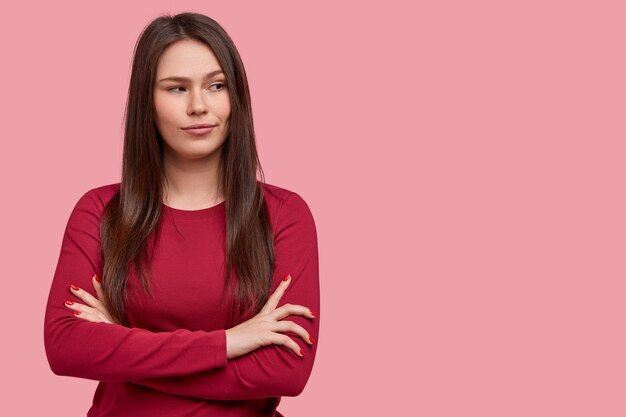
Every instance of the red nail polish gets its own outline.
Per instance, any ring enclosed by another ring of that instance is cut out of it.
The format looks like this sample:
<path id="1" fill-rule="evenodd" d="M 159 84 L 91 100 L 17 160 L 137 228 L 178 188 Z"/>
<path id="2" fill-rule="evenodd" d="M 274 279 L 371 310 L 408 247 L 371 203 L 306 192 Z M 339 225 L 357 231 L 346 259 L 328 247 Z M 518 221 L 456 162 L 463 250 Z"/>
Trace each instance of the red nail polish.
<path id="1" fill-rule="evenodd" d="M 313 337 L 311 336 L 309 336 L 309 339 L 311 343 L 314 343 L 315 341 Z"/>
<path id="2" fill-rule="evenodd" d="M 81 312 L 76 310 L 72 313 L 75 315 L 79 315 L 80 313 Z"/>
<path id="3" fill-rule="evenodd" d="M 73 303 L 72 301 L 68 300 L 67 301 L 66 299 L 65 304 L 70 305 L 74 304 Z"/>
<path id="4" fill-rule="evenodd" d="M 72 283 L 71 287 L 74 291 L 78 291 L 79 289 L 79 287 L 73 284 Z"/>
<path id="5" fill-rule="evenodd" d="M 314 311 L 310 311 L 310 312 L 315 318 L 317 315 Z"/>
<path id="6" fill-rule="evenodd" d="M 300 355 L 303 356 L 303 352 L 301 348 L 300 351 Z"/>
<path id="7" fill-rule="evenodd" d="M 286 281 L 290 278 L 290 274 L 288 274 L 281 280 Z"/>
<path id="8" fill-rule="evenodd" d="M 95 280 L 99 283 L 101 282 L 101 279 L 99 275 L 97 274 L 94 275 Z"/>

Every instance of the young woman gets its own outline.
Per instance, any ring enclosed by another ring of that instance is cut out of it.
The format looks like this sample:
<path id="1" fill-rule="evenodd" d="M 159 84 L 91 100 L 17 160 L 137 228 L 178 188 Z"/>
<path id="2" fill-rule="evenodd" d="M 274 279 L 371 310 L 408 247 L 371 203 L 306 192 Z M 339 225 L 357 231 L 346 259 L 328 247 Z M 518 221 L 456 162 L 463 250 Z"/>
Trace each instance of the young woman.
<path id="1" fill-rule="evenodd" d="M 257 170 L 263 175 L 257 156 L 249 91 L 244 66 L 230 36 L 213 20 L 201 14 L 186 13 L 155 18 L 144 30 L 136 43 L 126 110 L 122 181 L 90 189 L 77 201 L 67 223 L 45 313 L 44 340 L 48 360 L 54 374 L 99 380 L 88 416 L 281 416 L 277 409 L 281 396 L 296 396 L 303 390 L 314 364 L 319 328 L 319 273 L 316 229 L 310 208 L 297 193 L 257 180 Z"/>

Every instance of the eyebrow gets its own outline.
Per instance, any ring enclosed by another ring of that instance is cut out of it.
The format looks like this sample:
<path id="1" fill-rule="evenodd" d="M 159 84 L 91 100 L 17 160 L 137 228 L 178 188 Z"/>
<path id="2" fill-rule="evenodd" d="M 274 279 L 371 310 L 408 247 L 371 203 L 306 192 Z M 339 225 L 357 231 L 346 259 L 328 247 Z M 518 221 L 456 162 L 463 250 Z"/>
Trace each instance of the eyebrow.
<path id="1" fill-rule="evenodd" d="M 177 76 L 171 76 L 159 80 L 159 82 L 166 81 L 172 81 L 185 82 L 190 81 L 190 79 L 185 77 Z M 223 70 L 215 70 L 205 75 L 205 78 L 211 78 L 219 74 L 223 74 Z"/>

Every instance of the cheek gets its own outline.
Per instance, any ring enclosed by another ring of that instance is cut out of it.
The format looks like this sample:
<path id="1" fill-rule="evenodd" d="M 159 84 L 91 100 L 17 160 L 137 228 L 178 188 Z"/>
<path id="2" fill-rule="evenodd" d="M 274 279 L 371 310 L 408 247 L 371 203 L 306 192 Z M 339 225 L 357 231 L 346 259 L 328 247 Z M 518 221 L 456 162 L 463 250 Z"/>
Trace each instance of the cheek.
<path id="1" fill-rule="evenodd" d="M 227 121 L 229 120 L 230 116 L 231 108 L 229 99 L 227 97 L 222 104 L 223 105 L 219 108 L 221 109 L 221 113 L 220 115 L 222 120 Z"/>
<path id="2" fill-rule="evenodd" d="M 176 112 L 171 103 L 166 100 L 160 99 L 156 96 L 154 101 L 155 111 L 155 116 L 157 124 L 160 128 L 170 128 L 172 124 L 175 124 L 175 116 Z"/>

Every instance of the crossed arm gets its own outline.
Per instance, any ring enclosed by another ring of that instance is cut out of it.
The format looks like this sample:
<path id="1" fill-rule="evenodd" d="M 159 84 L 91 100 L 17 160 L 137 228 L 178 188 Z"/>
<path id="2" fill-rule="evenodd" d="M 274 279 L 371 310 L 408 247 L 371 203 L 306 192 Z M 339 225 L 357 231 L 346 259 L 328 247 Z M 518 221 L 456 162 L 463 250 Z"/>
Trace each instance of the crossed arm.
<path id="1" fill-rule="evenodd" d="M 101 270 L 99 231 L 99 218 L 104 207 L 101 200 L 92 190 L 81 198 L 70 216 L 63 239 L 61 251 L 47 305 L 44 329 L 44 340 L 49 363 L 54 373 L 103 381 L 125 381 L 143 385 L 167 393 L 211 400 L 238 400 L 277 396 L 291 396 L 300 394 L 308 379 L 313 365 L 317 343 L 302 343 L 303 336 L 310 335 L 314 341 L 318 338 L 319 319 L 293 312 L 289 320 L 305 331 L 293 331 L 298 343 L 284 332 L 292 345 L 269 344 L 236 357 L 228 357 L 228 330 L 192 331 L 181 329 L 171 332 L 153 332 L 139 328 L 130 328 L 101 321 L 90 321 L 73 314 L 69 309 L 80 310 L 79 302 L 67 307 L 64 302 L 70 294 L 79 295 L 69 287 L 73 282 L 93 298 L 86 288 L 94 288 L 93 275 Z M 314 221 L 306 203 L 294 192 L 282 204 L 276 225 L 274 239 L 276 262 L 273 285 L 273 294 L 280 293 L 280 285 L 285 287 L 275 303 L 275 311 L 282 310 L 284 316 L 295 305 L 305 306 L 312 311 L 319 312 L 319 292 L 317 239 Z M 289 283 L 281 284 L 282 277 L 291 274 Z M 302 356 L 293 353 L 301 348 Z"/>

